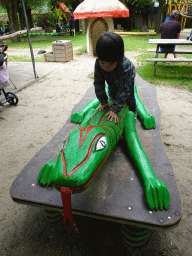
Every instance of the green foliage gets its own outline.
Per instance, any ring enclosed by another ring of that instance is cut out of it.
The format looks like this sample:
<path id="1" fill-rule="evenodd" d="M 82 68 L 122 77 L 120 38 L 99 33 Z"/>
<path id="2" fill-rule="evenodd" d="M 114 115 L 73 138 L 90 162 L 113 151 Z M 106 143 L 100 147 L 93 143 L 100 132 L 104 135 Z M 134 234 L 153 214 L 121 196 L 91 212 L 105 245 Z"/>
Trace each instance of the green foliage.
<path id="1" fill-rule="evenodd" d="M 6 23 L 7 23 L 8 18 L 7 13 L 5 14 L 0 14 L 0 27 L 4 28 Z"/>
<path id="2" fill-rule="evenodd" d="M 69 6 L 77 5 L 79 2 L 76 0 L 59 0 L 59 2 L 64 3 L 69 9 Z M 49 8 L 52 8 L 55 2 L 58 2 L 54 0 L 49 0 L 47 1 L 48 3 L 47 4 Z"/>
<path id="3" fill-rule="evenodd" d="M 152 0 L 121 0 L 121 2 L 125 4 L 138 5 L 144 6 L 145 5 L 152 5 L 153 6 L 154 5 L 154 1 Z"/>
<path id="4" fill-rule="evenodd" d="M 50 23 L 48 25 L 54 29 L 56 29 L 56 25 L 54 17 L 52 13 L 48 14 L 43 15 L 45 14 L 39 15 L 40 14 L 35 15 L 34 13 L 33 18 L 33 22 L 37 24 L 37 26 L 44 27 L 43 23 L 43 19 L 45 16 Z"/>
<path id="5" fill-rule="evenodd" d="M 186 28 L 192 28 L 192 19 L 191 18 L 187 18 L 186 21 L 185 29 Z"/>
<path id="6" fill-rule="evenodd" d="M 25 0 L 25 5 L 26 9 L 31 9 L 31 10 L 39 13 L 51 11 L 48 9 L 47 2 L 48 4 L 49 0 L 41 1 L 43 0 Z M 22 0 L 17 0 L 17 2 L 18 8 L 23 9 Z"/>
<path id="7" fill-rule="evenodd" d="M 6 8 L 0 3 L 0 27 L 3 28 L 4 28 L 5 24 L 6 24 L 7 12 Z"/>
<path id="8" fill-rule="evenodd" d="M 0 14 L 6 14 L 7 12 L 5 7 L 0 3 Z"/>
<path id="9" fill-rule="evenodd" d="M 126 5 L 126 6 L 130 8 L 130 6 L 134 7 L 136 12 L 139 11 L 140 11 L 141 7 L 147 6 L 149 7 L 153 7 L 154 5 L 154 1 L 152 0 L 122 0 L 120 1 Z"/>

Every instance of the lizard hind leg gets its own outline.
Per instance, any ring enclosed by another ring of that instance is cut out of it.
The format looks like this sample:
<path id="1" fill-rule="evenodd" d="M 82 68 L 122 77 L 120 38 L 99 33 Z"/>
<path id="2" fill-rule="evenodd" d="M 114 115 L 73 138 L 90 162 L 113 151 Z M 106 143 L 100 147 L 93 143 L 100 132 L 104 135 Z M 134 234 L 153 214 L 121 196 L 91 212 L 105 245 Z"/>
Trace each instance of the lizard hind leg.
<path id="1" fill-rule="evenodd" d="M 138 137 L 136 128 L 135 124 L 136 124 L 135 116 L 133 112 L 131 111 L 126 111 L 125 116 L 125 117 L 124 138 L 126 142 L 127 148 L 131 157 L 132 161 L 134 162 L 135 166 L 139 171 L 139 172 L 144 175 L 141 176 L 146 176 L 147 173 L 151 174 L 148 176 L 152 177 L 151 176 L 155 178 L 152 168 L 148 159 L 143 149 Z"/>
<path id="2" fill-rule="evenodd" d="M 142 179 L 144 186 L 144 191 L 148 205 L 151 210 L 158 209 L 162 210 L 164 207 L 164 209 L 168 209 L 170 201 L 170 197 L 168 189 L 162 181 L 156 178 L 156 176 L 153 170 L 149 160 L 144 150 L 143 149 L 138 137 L 135 125 L 135 117 L 134 113 L 130 111 L 126 111 L 125 115 L 125 119 L 124 136 L 128 150 L 132 160 Z"/>

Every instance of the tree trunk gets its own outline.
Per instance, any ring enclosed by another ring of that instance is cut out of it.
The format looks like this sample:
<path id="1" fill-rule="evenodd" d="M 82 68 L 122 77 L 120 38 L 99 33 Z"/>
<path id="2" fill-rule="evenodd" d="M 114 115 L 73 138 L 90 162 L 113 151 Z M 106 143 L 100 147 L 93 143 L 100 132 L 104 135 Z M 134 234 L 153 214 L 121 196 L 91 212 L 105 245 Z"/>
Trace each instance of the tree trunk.
<path id="1" fill-rule="evenodd" d="M 127 6 L 129 10 L 129 29 L 130 31 L 135 28 L 135 21 L 134 23 L 135 17 L 135 5 L 131 5 L 127 4 Z"/>
<path id="2" fill-rule="evenodd" d="M 29 29 L 31 29 L 33 26 L 32 16 L 31 13 L 31 9 L 26 9 L 26 11 L 28 22 Z"/>
<path id="3" fill-rule="evenodd" d="M 134 24 L 135 13 L 131 11 L 130 10 L 130 15 L 129 19 L 130 21 L 129 25 L 129 29 L 131 32 L 134 28 L 135 27 Z"/>
<path id="4" fill-rule="evenodd" d="M 9 23 L 10 33 L 13 33 L 19 30 L 19 26 L 17 12 L 17 0 L 11 0 L 13 1 L 7 0 L 2 0 L 1 2 L 4 7 L 6 8 L 8 15 Z M 16 41 L 20 42 L 21 40 L 19 36 L 18 37 L 12 38 L 11 41 L 14 41 L 16 38 Z"/>
<path id="5" fill-rule="evenodd" d="M 159 0 L 159 8 L 158 13 L 156 18 L 156 22 L 155 31 L 158 33 L 160 33 L 160 27 L 163 21 L 163 16 L 165 5 L 165 0 Z"/>
<path id="6" fill-rule="evenodd" d="M 19 8 L 18 10 L 20 23 L 21 30 L 24 30 L 25 26 L 26 27 L 24 15 L 23 8 Z"/>

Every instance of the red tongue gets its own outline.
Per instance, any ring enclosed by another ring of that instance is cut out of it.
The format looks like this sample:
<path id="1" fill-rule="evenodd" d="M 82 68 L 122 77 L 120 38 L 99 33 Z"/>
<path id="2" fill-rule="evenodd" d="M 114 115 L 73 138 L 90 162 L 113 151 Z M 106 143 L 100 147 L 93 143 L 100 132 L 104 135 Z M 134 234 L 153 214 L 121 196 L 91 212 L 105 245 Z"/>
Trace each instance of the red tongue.
<path id="1" fill-rule="evenodd" d="M 71 200 L 71 195 L 72 191 L 71 188 L 66 187 L 62 187 L 61 190 L 61 194 L 63 205 L 63 219 L 65 227 L 66 225 L 66 220 L 68 220 L 69 221 L 76 232 L 79 232 L 77 228 L 73 219 L 72 213 Z"/>

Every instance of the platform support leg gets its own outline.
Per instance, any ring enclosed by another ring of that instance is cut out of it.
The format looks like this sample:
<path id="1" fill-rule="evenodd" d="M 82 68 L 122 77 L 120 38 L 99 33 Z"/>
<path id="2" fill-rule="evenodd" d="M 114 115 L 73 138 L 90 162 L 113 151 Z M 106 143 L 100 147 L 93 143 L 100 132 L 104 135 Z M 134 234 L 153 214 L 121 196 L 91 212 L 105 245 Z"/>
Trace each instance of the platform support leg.
<path id="1" fill-rule="evenodd" d="M 154 62 L 154 77 L 156 74 L 157 62 Z"/>
<path id="2" fill-rule="evenodd" d="M 50 210 L 47 210 L 43 209 L 44 217 L 48 222 L 56 222 L 62 219 L 63 218 L 62 213 L 62 212 Z"/>
<path id="3" fill-rule="evenodd" d="M 121 228 L 121 235 L 123 240 L 126 245 L 135 246 L 141 246 L 143 245 L 149 240 L 150 236 L 150 230 L 146 228 L 141 228 L 137 226 L 128 225 L 124 225 L 124 223 Z"/>

